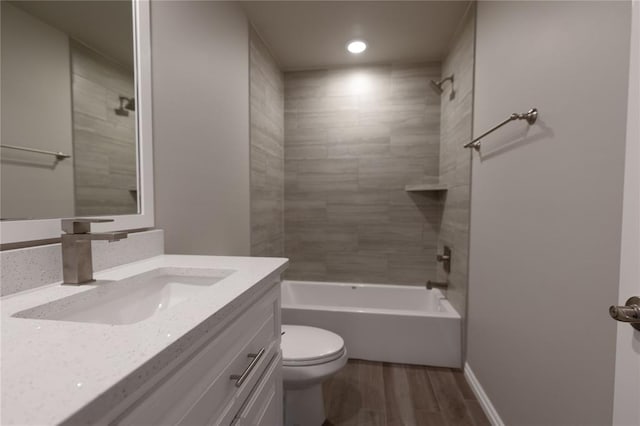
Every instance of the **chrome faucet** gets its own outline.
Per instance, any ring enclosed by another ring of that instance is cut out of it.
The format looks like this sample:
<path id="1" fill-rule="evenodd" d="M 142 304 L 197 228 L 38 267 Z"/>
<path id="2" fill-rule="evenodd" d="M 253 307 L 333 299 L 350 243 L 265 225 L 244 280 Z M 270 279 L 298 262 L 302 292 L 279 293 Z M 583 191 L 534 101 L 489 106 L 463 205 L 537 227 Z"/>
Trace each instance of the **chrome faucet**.
<path id="1" fill-rule="evenodd" d="M 63 270 L 63 284 L 78 285 L 93 282 L 92 250 L 91 245 L 91 240 L 106 240 L 110 242 L 117 241 L 128 237 L 126 232 L 99 233 L 91 233 L 90 230 L 91 223 L 97 223 L 112 222 L 114 219 L 62 219 L 62 230 L 65 232 L 61 235 Z"/>
<path id="2" fill-rule="evenodd" d="M 434 288 L 445 289 L 449 286 L 449 282 L 447 281 L 443 282 L 439 282 L 428 280 L 426 284 L 426 289 L 430 290 Z"/>

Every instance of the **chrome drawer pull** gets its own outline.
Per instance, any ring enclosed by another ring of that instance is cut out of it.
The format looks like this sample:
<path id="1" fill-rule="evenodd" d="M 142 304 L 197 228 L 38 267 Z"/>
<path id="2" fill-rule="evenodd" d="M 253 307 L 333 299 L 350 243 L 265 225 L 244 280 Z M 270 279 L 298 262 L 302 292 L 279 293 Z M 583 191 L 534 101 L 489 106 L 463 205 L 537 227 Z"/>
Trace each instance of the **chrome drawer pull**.
<path id="1" fill-rule="evenodd" d="M 241 375 L 230 375 L 230 379 L 236 381 L 235 386 L 240 387 L 244 382 L 264 354 L 266 348 L 262 347 L 257 354 L 248 354 L 248 358 L 253 358 L 251 362 L 243 372 Z"/>

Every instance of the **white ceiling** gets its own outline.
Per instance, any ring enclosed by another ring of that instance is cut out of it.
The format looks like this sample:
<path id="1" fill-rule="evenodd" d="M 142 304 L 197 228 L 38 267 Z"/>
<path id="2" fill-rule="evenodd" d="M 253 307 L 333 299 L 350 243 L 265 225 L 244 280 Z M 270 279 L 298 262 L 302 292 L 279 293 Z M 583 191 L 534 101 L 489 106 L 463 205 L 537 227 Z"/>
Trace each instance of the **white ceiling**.
<path id="1" fill-rule="evenodd" d="M 283 70 L 314 69 L 368 63 L 439 61 L 443 59 L 455 32 L 470 2 L 471 1 L 252 1 L 242 2 L 243 7 L 254 26 L 271 50 Z M 349 54 L 345 48 L 346 42 L 356 38 L 364 39 L 368 44 L 368 50 L 357 56 Z"/>
<path id="2" fill-rule="evenodd" d="M 51 0 L 31 1 L 22 0 L 10 2 L 30 14 L 111 58 L 130 68 L 133 68 L 133 30 L 131 1 L 124 0 L 66 1 Z"/>

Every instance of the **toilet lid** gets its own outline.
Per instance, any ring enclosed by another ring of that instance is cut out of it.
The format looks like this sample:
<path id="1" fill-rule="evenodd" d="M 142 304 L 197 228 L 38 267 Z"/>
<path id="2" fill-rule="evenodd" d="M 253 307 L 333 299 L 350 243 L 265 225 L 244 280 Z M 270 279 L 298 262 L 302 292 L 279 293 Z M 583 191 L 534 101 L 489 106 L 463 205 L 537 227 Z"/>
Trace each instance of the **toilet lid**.
<path id="1" fill-rule="evenodd" d="M 340 336 L 330 331 L 314 327 L 291 325 L 282 325 L 281 345 L 284 365 L 314 365 L 329 362 L 339 358 L 344 354 L 344 341 Z"/>

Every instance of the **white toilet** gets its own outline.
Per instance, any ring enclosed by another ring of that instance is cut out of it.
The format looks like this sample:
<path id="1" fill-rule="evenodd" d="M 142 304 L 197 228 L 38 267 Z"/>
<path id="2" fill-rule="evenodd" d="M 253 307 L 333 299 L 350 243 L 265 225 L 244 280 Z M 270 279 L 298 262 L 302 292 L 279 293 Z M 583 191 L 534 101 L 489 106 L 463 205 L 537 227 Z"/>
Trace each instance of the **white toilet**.
<path id="1" fill-rule="evenodd" d="M 281 345 L 283 357 L 283 377 L 285 396 L 285 426 L 321 426 L 326 419 L 322 391 L 322 382 L 340 370 L 347 363 L 347 352 L 342 338 L 334 333 L 320 328 L 294 325 L 282 325 L 282 338 Z"/>

